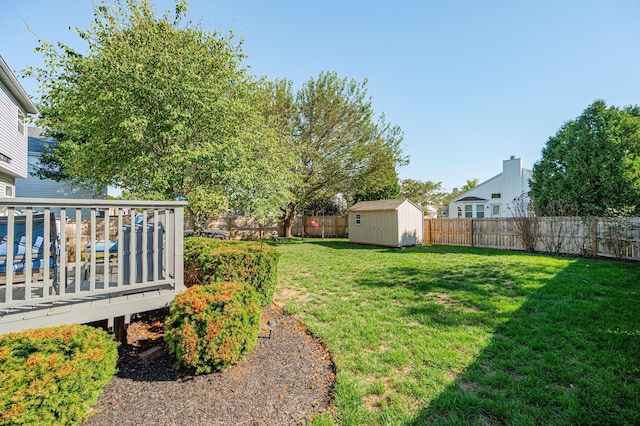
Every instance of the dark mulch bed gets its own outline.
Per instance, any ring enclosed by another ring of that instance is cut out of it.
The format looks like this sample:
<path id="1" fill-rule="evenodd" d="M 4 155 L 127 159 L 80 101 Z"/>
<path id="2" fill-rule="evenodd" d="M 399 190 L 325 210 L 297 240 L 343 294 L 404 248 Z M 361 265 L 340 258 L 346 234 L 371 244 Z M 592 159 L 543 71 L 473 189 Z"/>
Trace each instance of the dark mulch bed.
<path id="1" fill-rule="evenodd" d="M 263 308 L 262 319 L 263 326 L 257 349 L 242 361 L 224 371 L 195 377 L 185 370 L 175 370 L 172 366 L 175 360 L 165 349 L 159 357 L 144 364 L 139 361 L 138 354 L 154 346 L 162 346 L 163 310 L 140 315 L 128 328 L 128 343 L 120 348 L 119 372 L 104 389 L 92 416 L 83 424 L 90 425 L 133 425 L 152 424 L 175 425 L 237 425 L 242 424 L 281 425 L 301 425 L 315 415 L 331 408 L 331 391 L 335 376 L 334 366 L 324 345 L 310 334 L 295 318 L 285 314 L 278 307 Z M 277 321 L 271 336 L 266 325 L 269 320 Z"/>

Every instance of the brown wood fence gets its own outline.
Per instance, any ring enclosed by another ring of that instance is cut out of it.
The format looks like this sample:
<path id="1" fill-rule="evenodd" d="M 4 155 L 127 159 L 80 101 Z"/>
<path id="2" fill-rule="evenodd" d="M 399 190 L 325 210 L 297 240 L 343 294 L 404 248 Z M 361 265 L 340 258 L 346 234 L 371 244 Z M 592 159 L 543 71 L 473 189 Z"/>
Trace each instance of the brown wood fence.
<path id="1" fill-rule="evenodd" d="M 347 234 L 348 220 L 347 216 L 298 216 L 295 221 L 292 227 L 292 235 L 299 237 L 343 237 Z M 250 217 L 235 217 L 211 218 L 208 222 L 207 227 L 210 228 L 230 231 L 232 239 L 257 239 L 261 237 L 260 228 L 260 224 L 255 220 Z M 267 238 L 274 236 L 280 237 L 284 236 L 284 230 L 277 220 L 272 220 L 264 223 L 262 227 L 262 237 Z M 185 229 L 193 230 L 193 220 L 189 217 L 185 217 Z"/>
<path id="2" fill-rule="evenodd" d="M 569 254 L 609 257 L 633 260 L 640 260 L 640 218 L 591 218 L 569 217 L 541 217 L 530 219 L 529 226 L 535 237 L 535 247 L 536 251 L 558 254 Z M 525 250 L 517 223 L 519 219 L 509 218 L 489 218 L 485 219 L 455 218 L 440 218 L 436 219 L 424 219 L 424 244 L 437 244 L 520 250 Z"/>

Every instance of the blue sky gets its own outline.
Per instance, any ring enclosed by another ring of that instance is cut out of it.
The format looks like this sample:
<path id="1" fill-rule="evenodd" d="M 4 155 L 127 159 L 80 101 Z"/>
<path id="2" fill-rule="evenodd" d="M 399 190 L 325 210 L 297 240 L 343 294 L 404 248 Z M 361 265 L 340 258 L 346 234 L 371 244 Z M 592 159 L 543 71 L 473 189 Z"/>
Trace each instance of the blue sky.
<path id="1" fill-rule="evenodd" d="M 189 5 L 191 19 L 209 30 L 227 31 L 231 27 L 244 42 L 244 50 L 254 75 L 291 79 L 297 87 L 323 70 L 334 70 L 341 76 L 367 81 L 375 112 L 385 114 L 388 122 L 401 126 L 405 134 L 403 149 L 412 162 L 400 170 L 400 178 L 441 181 L 446 191 L 464 184 L 467 179 L 486 180 L 501 171 L 502 160 L 514 155 L 521 157 L 529 168 L 539 159 L 547 139 L 565 122 L 578 116 L 594 100 L 603 99 L 610 105 L 640 104 L 640 48 L 640 2 L 636 0 L 581 1 L 401 1 L 248 1 L 190 0 Z M 33 52 L 38 36 L 50 42 L 61 40 L 81 50 L 83 44 L 68 27 L 86 28 L 92 17 L 92 0 L 0 0 L 0 53 L 14 71 L 42 63 L 39 55 Z M 26 79 L 21 81 L 29 94 L 37 96 L 36 83 Z M 170 0 L 155 1 L 160 12 L 173 6 Z"/>

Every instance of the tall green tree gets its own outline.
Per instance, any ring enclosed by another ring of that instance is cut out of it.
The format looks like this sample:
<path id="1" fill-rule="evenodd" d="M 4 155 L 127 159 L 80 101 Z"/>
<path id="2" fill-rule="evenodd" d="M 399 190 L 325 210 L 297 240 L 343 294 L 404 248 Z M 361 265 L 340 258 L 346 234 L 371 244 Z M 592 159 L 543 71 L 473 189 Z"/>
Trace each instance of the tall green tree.
<path id="1" fill-rule="evenodd" d="M 159 18 L 149 0 L 119 0 L 114 4 L 104 1 L 96 5 L 93 20 L 88 30 L 76 29 L 77 33 L 87 44 L 87 53 L 80 53 L 60 43 L 56 46 L 43 42 L 39 48 L 45 59 L 45 67 L 36 70 L 42 93 L 40 109 L 43 115 L 40 123 L 60 142 L 44 160 L 49 177 L 61 177 L 94 187 L 117 186 L 137 197 L 169 200 L 182 195 L 189 200 L 189 211 L 198 219 L 230 208 L 250 212 L 257 216 L 266 216 L 284 202 L 286 178 L 289 171 L 288 156 L 278 143 L 276 127 L 264 110 L 270 102 L 270 92 L 263 82 L 251 77 L 241 63 L 244 56 L 232 33 L 212 33 L 185 21 L 187 10 L 185 1 L 177 0 L 174 13 L 166 12 Z"/>
<path id="2" fill-rule="evenodd" d="M 374 155 L 367 167 L 370 168 L 365 173 L 361 173 L 352 181 L 350 193 L 348 195 L 354 203 L 361 201 L 369 201 L 389 199 L 397 199 L 402 196 L 400 190 L 399 180 L 394 160 L 388 156 L 385 152 L 379 152 Z"/>
<path id="3" fill-rule="evenodd" d="M 426 213 L 430 213 L 426 210 L 430 207 L 434 207 L 439 209 L 447 194 L 442 191 L 442 182 L 422 181 L 411 179 L 404 179 L 401 183 L 401 192 L 403 196 L 420 205 Z"/>
<path id="4" fill-rule="evenodd" d="M 598 100 L 586 108 L 579 117 L 564 124 L 555 135 L 549 138 L 542 152 L 542 158 L 534 165 L 529 195 L 532 199 L 536 214 L 540 216 L 563 214 L 561 212 L 568 212 L 582 216 L 611 216 L 640 215 L 640 108 L 632 106 L 621 109 L 613 106 L 607 107 L 604 101 Z"/>
<path id="5" fill-rule="evenodd" d="M 352 79 L 341 78 L 334 72 L 322 72 L 318 77 L 309 79 L 295 95 L 287 83 L 278 83 L 274 96 L 281 101 L 280 107 L 276 110 L 284 127 L 289 130 L 288 136 L 285 131 L 280 135 L 283 142 L 288 144 L 290 152 L 295 156 L 292 172 L 294 176 L 290 188 L 291 197 L 283 208 L 281 217 L 287 237 L 291 235 L 291 226 L 301 207 L 313 200 L 333 197 L 336 193 L 353 194 L 366 182 L 368 191 L 372 192 L 383 188 L 389 182 L 385 177 L 396 167 L 406 162 L 399 147 L 403 137 L 400 128 L 386 123 L 384 116 L 375 119 L 371 101 L 367 94 L 366 82 L 359 83 Z M 288 110 L 294 119 L 286 120 Z"/>

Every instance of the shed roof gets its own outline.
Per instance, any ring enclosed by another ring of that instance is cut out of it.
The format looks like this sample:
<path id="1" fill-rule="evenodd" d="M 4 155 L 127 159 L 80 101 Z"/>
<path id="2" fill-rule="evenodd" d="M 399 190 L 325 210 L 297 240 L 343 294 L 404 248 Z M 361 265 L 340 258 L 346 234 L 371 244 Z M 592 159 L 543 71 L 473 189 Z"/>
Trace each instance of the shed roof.
<path id="1" fill-rule="evenodd" d="M 404 203 L 407 202 L 413 205 L 420 210 L 420 207 L 406 198 L 403 199 L 384 200 L 370 201 L 362 201 L 357 203 L 350 208 L 349 211 L 390 211 L 397 210 L 398 207 Z"/>

